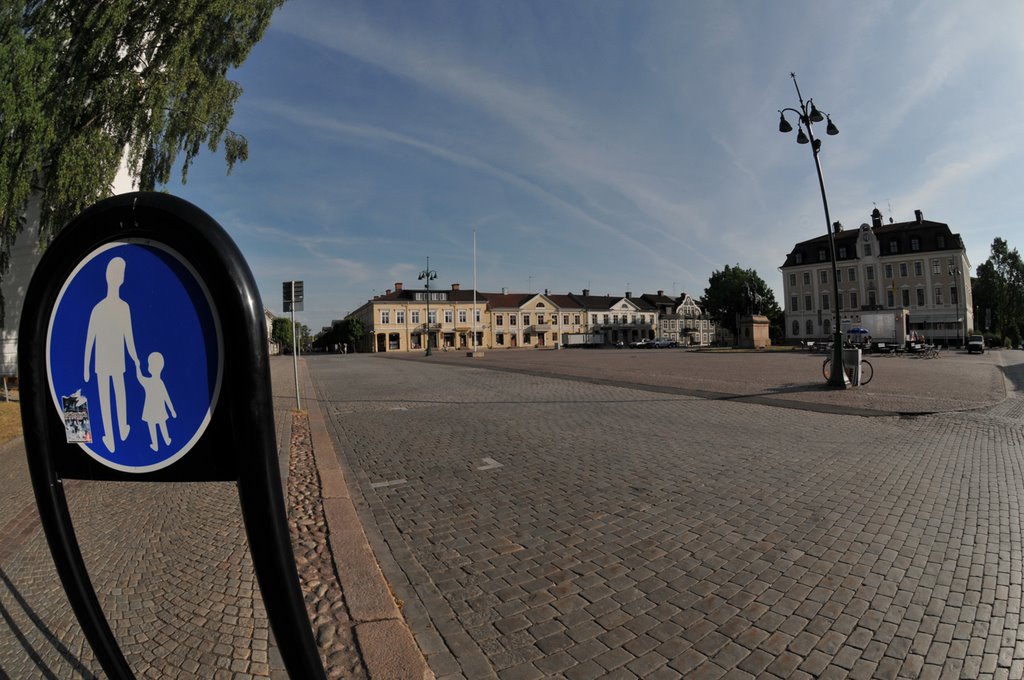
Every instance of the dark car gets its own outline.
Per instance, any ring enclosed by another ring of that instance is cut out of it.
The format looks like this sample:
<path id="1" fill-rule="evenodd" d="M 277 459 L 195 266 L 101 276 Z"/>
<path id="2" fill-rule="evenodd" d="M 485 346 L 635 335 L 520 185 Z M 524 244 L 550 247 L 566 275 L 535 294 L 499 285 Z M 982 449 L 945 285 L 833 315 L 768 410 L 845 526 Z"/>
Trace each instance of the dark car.
<path id="1" fill-rule="evenodd" d="M 983 354 L 985 349 L 983 336 L 979 335 L 972 335 L 968 337 L 967 350 L 969 354 L 977 352 Z"/>

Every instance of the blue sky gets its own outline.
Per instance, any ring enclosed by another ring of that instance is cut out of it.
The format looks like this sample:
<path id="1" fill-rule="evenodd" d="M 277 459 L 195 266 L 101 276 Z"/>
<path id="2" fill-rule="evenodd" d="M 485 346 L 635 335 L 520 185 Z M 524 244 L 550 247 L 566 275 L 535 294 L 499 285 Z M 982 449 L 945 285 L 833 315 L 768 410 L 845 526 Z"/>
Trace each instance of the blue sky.
<path id="1" fill-rule="evenodd" d="M 361 2 L 290 0 L 276 15 L 264 39 L 232 77 L 244 87 L 231 127 L 249 138 L 250 158 L 226 176 L 220 154 L 205 153 L 191 169 L 188 182 L 167 187 L 212 214 L 237 241 L 252 268 L 267 307 L 280 313 L 282 281 L 305 280 L 306 310 L 297 317 L 316 330 L 401 281 L 412 288 L 428 257 L 441 285 L 473 286 L 473 228 L 477 233 L 477 280 L 480 291 L 625 292 L 703 293 L 711 273 L 729 263 L 754 268 L 782 297 L 779 268 L 792 244 L 824 233 L 825 222 L 811 151 L 778 131 L 778 109 L 798 104 L 789 72 L 796 71 L 802 93 L 831 115 L 841 135 L 824 139 L 821 158 L 832 218 L 851 229 L 868 220 L 874 205 L 897 221 L 912 220 L 914 209 L 964 235 L 972 268 L 983 262 L 996 235 L 1019 248 L 1024 200 L 1024 3 L 1014 2 L 680 2 L 590 0 Z"/>

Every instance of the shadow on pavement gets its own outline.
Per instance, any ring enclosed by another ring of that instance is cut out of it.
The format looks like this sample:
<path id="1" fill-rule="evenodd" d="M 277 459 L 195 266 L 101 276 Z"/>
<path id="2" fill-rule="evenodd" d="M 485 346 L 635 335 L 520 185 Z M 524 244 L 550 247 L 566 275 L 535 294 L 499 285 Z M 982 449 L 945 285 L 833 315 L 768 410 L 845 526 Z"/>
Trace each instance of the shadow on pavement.
<path id="1" fill-rule="evenodd" d="M 0 580 L 35 626 L 77 673 L 80 677 L 93 680 L 97 677 L 82 664 L 80 660 L 65 647 L 32 609 L 4 571 L 0 568 Z M 39 653 L 34 649 L 22 630 L 18 627 L 10 613 L 0 602 L 0 616 L 11 630 L 18 641 L 25 650 L 26 654 L 39 669 L 43 676 L 55 680 L 60 680 L 60 677 L 47 667 Z M 0 675 L 4 672 L 0 668 Z"/>

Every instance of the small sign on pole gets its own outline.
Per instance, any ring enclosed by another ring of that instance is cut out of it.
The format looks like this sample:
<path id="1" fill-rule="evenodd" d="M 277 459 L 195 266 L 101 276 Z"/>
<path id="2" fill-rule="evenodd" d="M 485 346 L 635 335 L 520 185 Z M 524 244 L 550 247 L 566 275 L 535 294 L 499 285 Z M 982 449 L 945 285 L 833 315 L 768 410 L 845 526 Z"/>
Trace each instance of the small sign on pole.
<path id="1" fill-rule="evenodd" d="M 301 410 L 297 363 L 297 358 L 299 349 L 297 328 L 294 313 L 298 311 L 303 311 L 304 285 L 302 281 L 289 281 L 283 283 L 284 300 L 284 310 L 291 312 L 291 319 L 293 342 L 292 352 L 296 399 L 296 408 Z"/>

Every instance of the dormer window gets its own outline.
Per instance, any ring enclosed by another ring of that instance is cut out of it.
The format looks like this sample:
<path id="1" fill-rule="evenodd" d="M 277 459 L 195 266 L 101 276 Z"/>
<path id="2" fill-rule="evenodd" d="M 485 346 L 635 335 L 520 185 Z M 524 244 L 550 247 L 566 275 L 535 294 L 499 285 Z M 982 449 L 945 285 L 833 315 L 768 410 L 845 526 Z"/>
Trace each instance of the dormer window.
<path id="1" fill-rule="evenodd" d="M 801 252 L 795 252 L 794 255 L 794 260 L 795 264 L 802 264 L 803 260 Z"/>
<path id="2" fill-rule="evenodd" d="M 847 257 L 847 248 L 844 246 L 840 247 L 839 248 L 839 258 L 844 259 Z"/>
<path id="3" fill-rule="evenodd" d="M 819 248 L 818 253 L 819 261 L 825 261 L 827 258 L 826 249 L 824 248 Z"/>
<path id="4" fill-rule="evenodd" d="M 911 237 L 911 251 L 915 251 L 915 252 L 920 250 L 920 239 L 917 237 Z"/>
<path id="5" fill-rule="evenodd" d="M 937 247 L 940 249 L 944 249 L 945 247 L 945 240 L 944 235 L 941 235 L 941 234 L 936 236 Z"/>
<path id="6" fill-rule="evenodd" d="M 892 239 L 889 243 L 889 247 L 890 253 L 899 253 L 898 241 Z"/>

